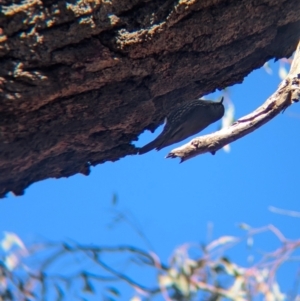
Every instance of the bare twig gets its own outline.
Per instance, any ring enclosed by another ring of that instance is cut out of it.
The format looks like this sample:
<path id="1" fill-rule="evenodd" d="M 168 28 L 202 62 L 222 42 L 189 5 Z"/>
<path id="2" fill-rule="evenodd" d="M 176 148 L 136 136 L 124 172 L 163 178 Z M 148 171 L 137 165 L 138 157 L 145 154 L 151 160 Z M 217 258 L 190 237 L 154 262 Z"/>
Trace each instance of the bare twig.
<path id="1" fill-rule="evenodd" d="M 277 208 L 273 206 L 269 206 L 268 210 L 274 213 L 285 215 L 292 217 L 295 217 L 300 218 L 300 212 L 296 211 L 288 210 Z"/>
<path id="2" fill-rule="evenodd" d="M 254 131 L 275 117 L 293 103 L 299 101 L 300 97 L 300 42 L 299 42 L 290 71 L 286 79 L 282 81 L 277 90 L 273 95 L 269 97 L 265 103 L 253 112 L 243 117 L 238 120 L 228 128 L 218 131 L 214 133 L 196 138 L 184 145 L 171 151 L 165 158 L 175 158 L 179 157 L 182 163 L 183 162 L 196 156 L 202 154 L 209 152 L 213 154 L 224 146 L 237 140 Z"/>
<path id="3" fill-rule="evenodd" d="M 287 242 L 288 241 L 287 239 L 278 228 L 271 224 L 260 228 L 250 229 L 248 232 L 248 236 L 253 236 L 260 233 L 268 231 L 271 231 L 283 244 Z"/>
<path id="4" fill-rule="evenodd" d="M 198 282 L 192 283 L 194 284 L 201 290 L 209 292 L 213 294 L 218 294 L 216 295 L 224 297 L 230 300 L 234 300 L 244 301 L 248 300 L 246 299 L 241 296 L 237 296 L 237 294 L 234 294 L 229 291 L 228 290 L 216 287 L 207 283 L 205 283 L 200 281 Z"/>
<path id="5" fill-rule="evenodd" d="M 143 285 L 138 283 L 126 275 L 114 269 L 105 263 L 101 260 L 99 254 L 97 254 L 95 253 L 93 257 L 94 261 L 98 264 L 104 269 L 119 279 L 124 281 L 126 282 L 133 287 L 138 289 L 142 291 L 150 294 L 154 294 L 159 292 L 161 290 L 158 288 L 148 288 Z"/>

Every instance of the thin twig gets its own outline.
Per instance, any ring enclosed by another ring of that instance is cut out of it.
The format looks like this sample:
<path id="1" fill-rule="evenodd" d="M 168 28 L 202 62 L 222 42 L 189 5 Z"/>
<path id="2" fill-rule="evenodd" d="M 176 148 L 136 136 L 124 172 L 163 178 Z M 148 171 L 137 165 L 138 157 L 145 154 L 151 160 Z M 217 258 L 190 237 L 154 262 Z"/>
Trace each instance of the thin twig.
<path id="1" fill-rule="evenodd" d="M 115 270 L 109 266 L 100 259 L 99 254 L 97 254 L 95 253 L 93 257 L 94 261 L 98 264 L 104 269 L 121 280 L 125 281 L 126 282 L 132 286 L 137 288 L 147 293 L 154 294 L 160 292 L 160 289 L 158 288 L 153 288 L 155 289 L 148 288 L 138 283 L 127 276 Z"/>
<path id="2" fill-rule="evenodd" d="M 269 206 L 268 210 L 274 213 L 285 215 L 287 216 L 300 218 L 300 212 L 297 211 L 287 210 L 282 209 L 271 206 Z"/>

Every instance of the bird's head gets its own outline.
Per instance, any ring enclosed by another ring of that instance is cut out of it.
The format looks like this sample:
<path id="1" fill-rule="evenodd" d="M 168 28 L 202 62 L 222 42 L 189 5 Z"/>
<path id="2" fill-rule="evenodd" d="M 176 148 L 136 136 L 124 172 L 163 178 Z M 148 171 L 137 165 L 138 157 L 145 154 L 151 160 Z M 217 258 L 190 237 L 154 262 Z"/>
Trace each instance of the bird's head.
<path id="1" fill-rule="evenodd" d="M 223 96 L 219 102 L 211 102 L 211 106 L 210 107 L 212 115 L 213 117 L 214 115 L 214 121 L 216 121 L 220 119 L 224 116 L 225 110 L 223 103 L 224 98 Z"/>

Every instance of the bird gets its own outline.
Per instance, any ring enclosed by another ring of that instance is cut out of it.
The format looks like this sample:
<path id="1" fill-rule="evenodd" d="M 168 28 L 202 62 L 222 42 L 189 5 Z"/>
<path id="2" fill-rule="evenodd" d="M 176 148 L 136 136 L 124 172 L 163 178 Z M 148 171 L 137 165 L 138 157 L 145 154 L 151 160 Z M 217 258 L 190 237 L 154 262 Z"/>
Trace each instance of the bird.
<path id="1" fill-rule="evenodd" d="M 201 131 L 211 124 L 222 118 L 225 111 L 223 103 L 223 96 L 219 102 L 200 99 L 193 100 L 182 105 L 170 112 L 166 119 L 164 128 L 161 134 L 155 139 L 138 150 L 139 155 L 144 154 L 154 149 L 158 150 L 181 141 Z"/>

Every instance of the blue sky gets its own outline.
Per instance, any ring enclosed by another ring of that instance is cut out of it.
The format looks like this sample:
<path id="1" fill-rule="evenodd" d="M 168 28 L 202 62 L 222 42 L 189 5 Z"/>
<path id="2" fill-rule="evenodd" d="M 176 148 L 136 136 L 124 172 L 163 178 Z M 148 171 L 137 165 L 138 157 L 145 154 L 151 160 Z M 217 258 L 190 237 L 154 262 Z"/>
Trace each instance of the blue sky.
<path id="1" fill-rule="evenodd" d="M 236 225 L 244 221 L 254 227 L 260 227 L 271 223 L 278 227 L 289 238 L 300 238 L 300 219 L 289 217 L 268 212 L 268 206 L 300 211 L 299 193 L 300 187 L 298 183 L 300 171 L 299 149 L 300 107 L 296 103 L 262 128 L 232 144 L 230 154 L 220 150 L 215 156 L 209 154 L 201 155 L 180 165 L 178 159 L 164 159 L 165 155 L 177 145 L 171 146 L 160 151 L 152 151 L 142 156 L 129 156 L 113 163 L 109 162 L 93 168 L 89 176 L 78 175 L 65 179 L 50 179 L 31 185 L 21 197 L 10 196 L 0 201 L 0 232 L 7 231 L 17 233 L 26 243 L 41 240 L 60 241 L 70 239 L 86 244 L 112 245 L 129 244 L 147 249 L 146 245 L 127 223 L 120 223 L 111 230 L 107 226 L 112 220 L 112 196 L 116 193 L 118 200 L 117 208 L 132 215 L 142 229 L 154 250 L 162 260 L 166 261 L 176 247 L 186 242 L 207 242 L 207 225 L 213 223 L 212 239 L 224 235 L 243 235 L 242 231 Z M 278 64 L 272 64 L 273 75 L 268 75 L 264 69 L 256 70 L 246 77 L 243 83 L 230 88 L 230 96 L 235 106 L 236 119 L 250 112 L 263 103 L 277 88 L 280 81 L 277 74 Z M 254 243 L 260 249 L 269 250 L 279 245 L 272 235 L 265 235 Z M 156 137 L 162 129 L 162 126 L 154 133 L 144 132 L 137 143 L 140 147 Z M 295 265 L 286 271 L 281 279 L 284 288 L 291 284 L 286 278 L 294 278 Z M 217 130 L 221 124 L 215 123 L 205 130 L 202 134 Z M 238 260 L 244 260 L 246 254 L 236 254 Z"/>

